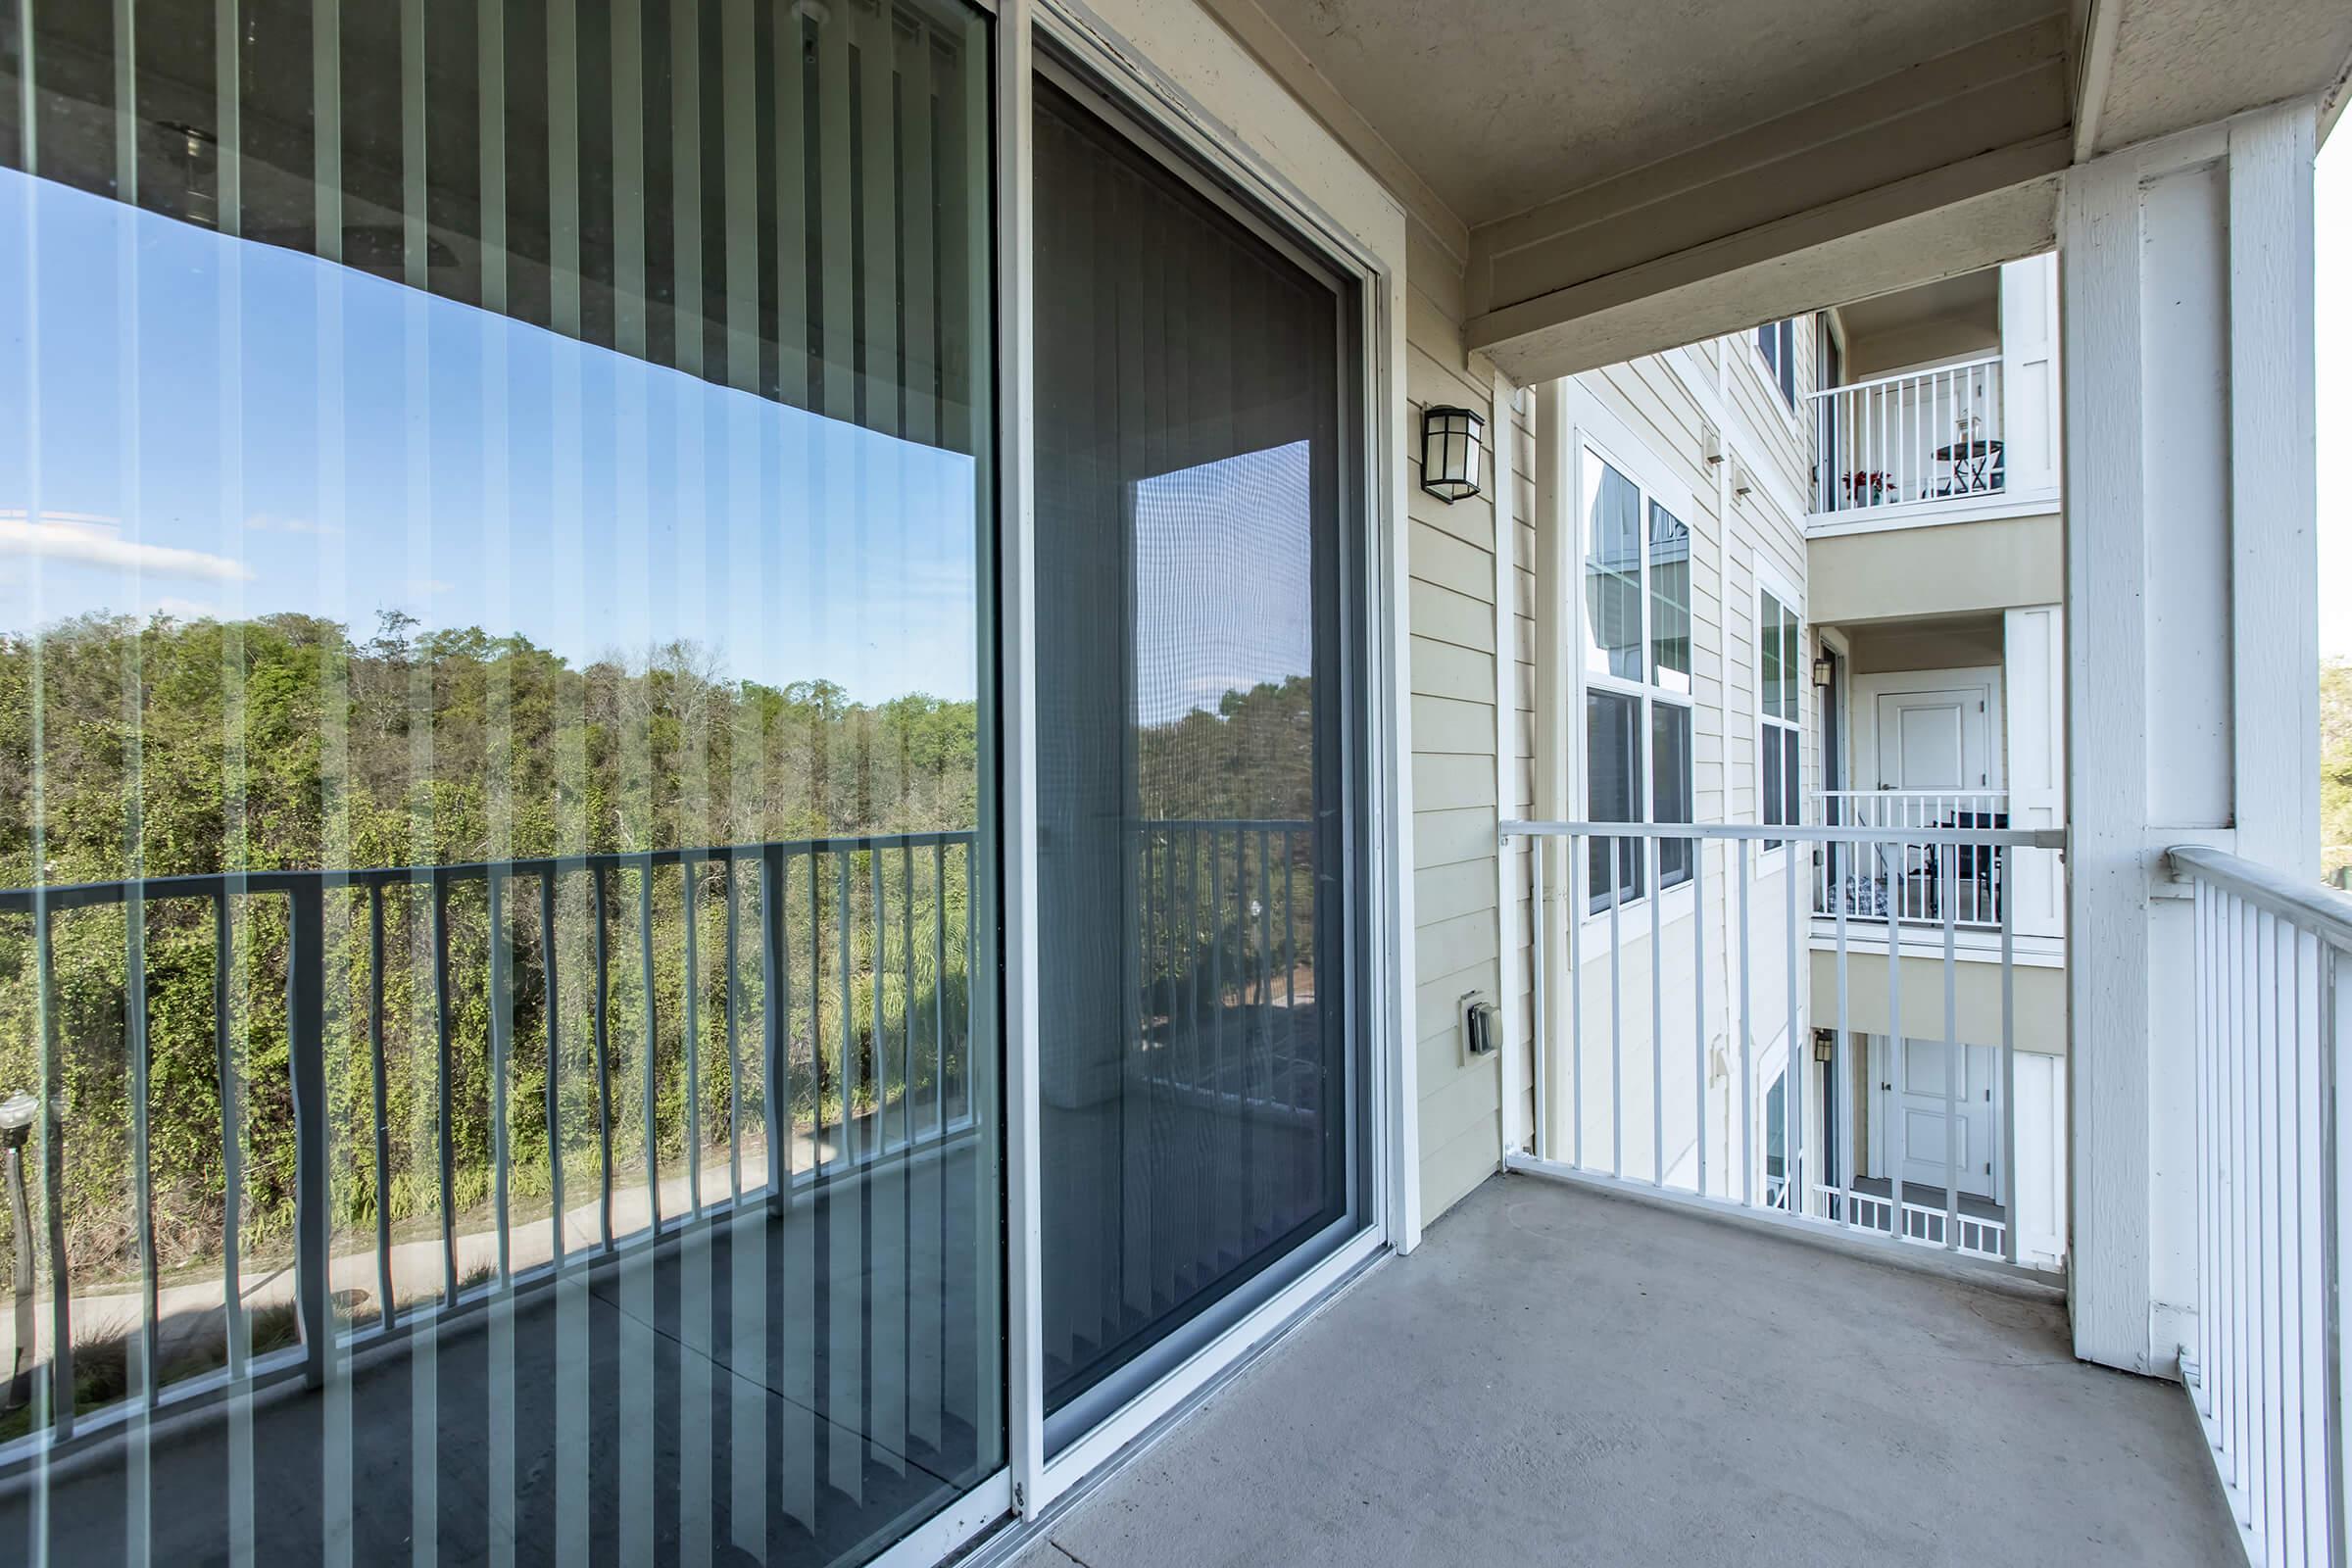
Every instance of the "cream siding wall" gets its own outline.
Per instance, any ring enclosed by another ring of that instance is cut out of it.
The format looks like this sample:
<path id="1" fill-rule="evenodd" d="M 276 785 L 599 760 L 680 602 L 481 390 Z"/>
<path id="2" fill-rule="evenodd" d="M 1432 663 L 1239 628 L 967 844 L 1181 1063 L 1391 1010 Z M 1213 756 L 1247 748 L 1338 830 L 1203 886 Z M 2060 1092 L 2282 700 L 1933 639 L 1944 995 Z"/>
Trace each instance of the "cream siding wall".
<path id="1" fill-rule="evenodd" d="M 1413 753 L 1411 858 L 1415 902 L 1414 1023 L 1422 1216 L 1431 1221 L 1497 1167 L 1500 1147 L 1498 1063 L 1467 1056 L 1459 1017 L 1460 998 L 1474 991 L 1498 1002 L 1502 974 L 1497 872 L 1495 533 L 1493 474 L 1482 496 L 1448 505 L 1420 489 L 1418 435 L 1422 409 L 1441 402 L 1490 412 L 1494 393 L 1494 368 L 1461 347 L 1463 310 L 1460 271 L 1443 250 L 1416 226 L 1408 233 L 1405 354 L 1409 676 Z M 1496 462 L 1523 463 L 1520 445 L 1491 430 Z"/>
<path id="2" fill-rule="evenodd" d="M 1538 584 L 1532 394 L 1517 394 L 1490 435 L 1494 471 L 1482 497 L 1448 506 L 1419 490 L 1417 436 L 1421 410 L 1435 402 L 1492 409 L 1494 368 L 1461 347 L 1462 290 L 1452 260 L 1418 227 L 1408 234 L 1406 358 L 1408 643 L 1413 733 L 1414 1018 L 1422 1217 L 1432 1221 L 1495 1168 L 1501 1141 L 1501 1063 L 1466 1056 L 1459 1013 L 1466 993 L 1501 1002 L 1514 1075 L 1532 1127 L 1533 914 L 1525 850 L 1497 865 L 1496 823 L 1532 810 L 1539 717 L 1535 710 L 1537 594 L 1578 595 L 1582 583 Z M 1786 404 L 1748 334 L 1690 346 L 1576 377 L 1571 422 L 1637 466 L 1692 529 L 1693 800 L 1700 820 L 1757 820 L 1755 613 L 1758 563 L 1802 596 L 1806 564 L 1801 509 L 1810 484 L 1810 409 Z M 1666 1109 L 1685 1108 L 1666 1162 L 1682 1170 L 1690 1157 L 1697 1075 L 1706 1073 L 1716 1160 L 1725 1158 L 1735 1092 L 1730 847 L 1708 849 L 1706 909 L 1692 909 L 1689 892 L 1660 906 L 1665 1031 L 1679 1044 L 1666 1057 Z M 1631 1016 L 1648 1017 L 1647 909 L 1620 956 Z M 1496 494 L 1508 497 L 1512 552 L 1505 648 L 1496 648 Z M 1777 1034 L 1788 995 L 1785 978 L 1755 977 L 1759 1035 Z M 1693 1012 L 1692 919 L 1707 922 L 1705 1050 Z M 1496 769 L 1497 660 L 1503 662 L 1509 766 Z M 1548 718 L 1572 727 L 1571 755 L 1581 752 L 1582 703 L 1572 680 L 1566 711 Z M 1812 330 L 1795 333 L 1800 390 L 1811 385 Z M 1501 888 L 1505 875 L 1514 903 L 1511 962 L 1504 963 Z M 1567 1084 L 1554 1083 L 1552 1135 L 1566 1135 Z M 1717 432 L 1732 461 L 1711 466 L 1703 456 L 1709 430 Z M 1729 493 L 1735 462 L 1757 481 L 1745 499 Z M 1587 986 L 1586 1007 L 1606 1007 L 1605 982 Z M 1757 900 L 1785 899 L 1777 873 Z M 1808 682 L 1807 751 L 1817 747 Z"/>
<path id="3" fill-rule="evenodd" d="M 1692 749 L 1694 808 L 1700 821 L 1758 819 L 1755 602 L 1760 566 L 1802 603 L 1806 562 L 1801 508 L 1810 484 L 1811 433 L 1802 391 L 1811 384 L 1812 331 L 1799 327 L 1799 407 L 1784 402 L 1748 334 L 1701 343 L 1580 375 L 1565 392 L 1571 445 L 1592 439 L 1650 488 L 1691 527 Z M 1736 1192 L 1748 1152 L 1739 1130 L 1740 1097 L 1732 845 L 1705 846 L 1703 907 L 1687 888 L 1630 906 L 1619 917 L 1613 980 L 1607 916 L 1582 923 L 1582 1054 L 1556 1044 L 1547 1123 L 1552 1153 L 1647 1180 L 1662 1163 L 1667 1181 L 1692 1180 L 1700 1099 L 1705 1102 L 1709 1190 Z M 1761 1096 L 1761 1047 L 1786 1030 L 1790 990 L 1785 946 L 1788 872 L 1811 873 L 1802 851 L 1761 863 L 1750 906 L 1758 958 L 1749 984 L 1754 1039 L 1747 1094 Z M 1572 640 L 1568 710 L 1555 717 L 1570 731 L 1573 814 L 1582 815 L 1581 638 Z M 1809 683 L 1799 681 L 1806 707 L 1807 788 L 1817 773 L 1817 721 Z M 1544 591 L 1581 596 L 1581 549 L 1567 549 L 1570 581 Z M 1563 938 L 1553 939 L 1554 989 L 1569 990 Z M 1705 458 L 1709 431 L 1715 431 L 1728 461 L 1711 466 Z M 1748 497 L 1732 495 L 1735 466 L 1754 481 Z M 1555 996 L 1555 1017 L 1566 1024 L 1574 999 Z M 1622 1070 L 1622 1114 L 1612 1106 L 1611 1080 Z M 1809 989 L 1800 975 L 1796 994 L 1802 1029 Z M 1612 1040 L 1611 985 L 1619 985 L 1616 1039 Z M 1696 971 L 1701 921 L 1707 972 Z M 1693 1005 L 1703 980 L 1705 1017 Z M 1567 526 L 1583 524 L 1572 500 Z"/>

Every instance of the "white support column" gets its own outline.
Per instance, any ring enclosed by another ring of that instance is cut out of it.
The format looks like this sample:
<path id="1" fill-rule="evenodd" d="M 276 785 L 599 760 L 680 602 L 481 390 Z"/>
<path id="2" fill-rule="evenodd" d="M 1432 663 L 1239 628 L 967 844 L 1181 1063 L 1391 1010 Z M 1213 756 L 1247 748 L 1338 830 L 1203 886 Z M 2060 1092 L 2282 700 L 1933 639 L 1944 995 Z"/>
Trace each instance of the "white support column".
<path id="1" fill-rule="evenodd" d="M 1551 381 L 1537 388 L 1534 423 L 1533 519 L 1535 531 L 1536 751 L 1533 812 L 1538 819 L 1572 819 L 1571 730 L 1573 674 L 1568 662 L 1573 644 L 1568 625 L 1577 557 L 1569 491 L 1574 479 L 1565 382 Z M 1530 854 L 1543 857 L 1543 901 L 1532 916 L 1547 985 L 1543 1015 L 1535 1020 L 1534 1049 L 1548 1053 L 1544 1069 L 1534 1076 L 1544 1091 L 1537 1105 L 1538 1149 L 1558 1159 L 1568 1145 L 1554 1107 L 1563 1102 L 1570 1022 L 1567 920 L 1575 917 L 1570 862 L 1555 840 L 1537 840 Z"/>
<path id="2" fill-rule="evenodd" d="M 1494 760 L 1497 821 L 1522 815 L 1517 796 L 1517 573 L 1515 388 L 1498 373 L 1493 377 L 1489 405 L 1494 512 Z M 1519 915 L 1522 893 L 1528 886 L 1525 842 L 1497 846 L 1497 1006 L 1502 1023 L 1499 1064 L 1500 1135 L 1503 1149 L 1517 1152 L 1529 1147 L 1528 1119 L 1524 1111 L 1532 1057 L 1525 1055 L 1531 1044 L 1520 1024 L 1522 988 Z"/>
<path id="3" fill-rule="evenodd" d="M 2065 821 L 2064 611 L 2058 605 L 2010 609 L 2004 612 L 2004 658 L 2002 673 L 2003 773 L 2011 827 L 2055 828 Z M 2012 905 L 2016 935 L 2061 937 L 2065 930 L 2064 877 L 2059 856 L 2050 850 L 2010 850 L 2002 896 Z"/>
<path id="4" fill-rule="evenodd" d="M 2060 395 L 2057 349 L 2058 288 L 2056 258 L 2044 255 L 2005 264 L 2000 270 L 1999 297 L 2002 370 L 1997 437 L 2003 442 L 2003 482 L 2010 493 L 2023 496 L 2057 491 L 2060 468 L 2058 402 Z"/>
<path id="5" fill-rule="evenodd" d="M 2164 847 L 2187 839 L 2218 842 L 2285 866 L 2316 864 L 2316 666 L 2312 166 L 2316 108 L 2307 102 L 2270 108 L 2101 159 L 2068 172 L 2061 217 L 2068 544 L 2069 967 L 2073 1130 L 2071 1312 L 2078 1355 L 2137 1371 L 2172 1374 L 2196 1300 L 2187 911 L 2160 863 Z"/>

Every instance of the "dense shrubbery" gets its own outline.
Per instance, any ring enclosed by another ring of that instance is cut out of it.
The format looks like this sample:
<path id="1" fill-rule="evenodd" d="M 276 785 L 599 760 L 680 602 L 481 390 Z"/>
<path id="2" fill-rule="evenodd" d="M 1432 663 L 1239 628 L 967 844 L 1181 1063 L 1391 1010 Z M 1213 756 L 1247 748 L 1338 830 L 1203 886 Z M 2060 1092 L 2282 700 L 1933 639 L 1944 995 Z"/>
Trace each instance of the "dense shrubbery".
<path id="1" fill-rule="evenodd" d="M 285 614 L 239 622 L 83 617 L 35 636 L 0 635 L 0 888 L 246 870 L 413 866 L 971 828 L 980 820 L 976 705 L 912 695 L 864 706 L 821 680 L 775 687 L 727 679 L 715 659 L 680 642 L 638 663 L 570 664 L 543 648 L 472 629 L 427 633 L 394 613 L 365 642 L 328 620 Z M 791 859 L 781 905 L 789 954 L 789 1080 L 778 1092 L 799 1126 L 842 1117 L 844 1053 L 852 1115 L 904 1087 L 919 1099 L 959 1080 L 968 1009 L 970 861 L 958 849 L 828 857 Z M 221 1244 L 224 1180 L 216 984 L 225 982 L 229 1077 L 240 1089 L 246 1247 L 267 1255 L 289 1248 L 295 1146 L 285 1014 L 287 903 L 259 895 L 235 900 L 226 976 L 218 975 L 211 901 L 151 898 L 143 908 L 156 1238 L 162 1266 L 214 1265 Z M 729 871 L 706 863 L 694 875 L 694 986 L 688 987 L 687 870 L 606 873 L 610 1108 L 618 1166 L 644 1162 L 648 983 L 639 912 L 650 901 L 653 1139 L 665 1173 L 683 1170 L 693 1116 L 705 1147 L 763 1137 L 762 1041 L 770 986 L 759 934 L 768 891 L 758 869 L 738 873 L 734 960 L 727 945 Z M 62 1112 L 69 1258 L 79 1280 L 135 1274 L 125 914 L 104 906 L 56 916 L 53 1029 Z M 1306 681 L 1260 685 L 1141 732 L 1133 763 L 1144 817 L 1312 817 L 1312 732 Z M 383 1019 L 391 1220 L 412 1233 L 439 1226 L 439 1067 L 429 894 L 399 884 L 384 892 Z M 376 1218 L 368 892 L 329 889 L 326 1061 L 334 1224 L 365 1233 Z M 493 1167 L 491 930 L 483 882 L 453 881 L 447 899 L 455 1204 L 484 1203 Z M 590 878 L 576 870 L 555 880 L 555 1117 L 569 1204 L 587 1200 L 600 1174 Z M 512 966 L 508 1134 L 518 1211 L 551 1193 L 556 1157 L 547 1130 L 550 1013 L 539 878 L 507 881 L 504 925 Z M 1188 933 L 1155 931 L 1149 978 L 1163 1006 L 1208 946 L 1248 953 L 1240 923 L 1254 895 L 1227 865 L 1221 898 L 1200 895 L 1184 869 Z M 30 920 L 0 916 L 0 1095 L 39 1083 L 36 978 Z M 1302 860 L 1304 912 L 1289 933 L 1312 952 L 1311 865 Z M 702 1069 L 690 1101 L 685 1058 L 690 1011 Z M 870 918 L 878 874 L 886 919 Z"/>
<path id="2" fill-rule="evenodd" d="M 397 615 L 361 643 L 329 621 L 287 615 L 238 623 L 86 618 L 0 647 L 0 887 L 221 871 L 418 865 L 972 826 L 977 787 L 975 707 L 913 695 L 868 708 L 827 683 L 732 684 L 691 646 L 670 645 L 638 668 L 604 661 L 576 670 L 544 649 L 471 629 L 419 636 Z M 143 914 L 157 1234 L 163 1263 L 218 1255 L 223 1190 L 213 906 L 193 899 L 149 901 Z M 57 916 L 55 1037 L 63 1098 L 70 1255 L 76 1275 L 120 1273 L 133 1261 L 124 914 L 118 907 Z M 232 1079 L 242 1083 L 247 1235 L 267 1251 L 290 1226 L 294 1146 L 284 1012 L 286 903 L 260 895 L 236 901 L 227 985 Z M 746 1137 L 758 1138 L 766 975 L 759 956 L 762 879 L 747 866 L 736 891 L 740 958 L 729 986 L 726 869 L 696 868 L 698 1110 L 706 1145 L 725 1142 L 735 1085 L 742 1082 Z M 394 1219 L 437 1215 L 435 1004 L 426 895 L 396 889 L 385 894 L 385 1036 Z M 912 1032 L 917 1085 L 934 1081 L 931 1040 L 963 1035 L 967 860 L 950 855 L 944 907 L 928 854 L 915 858 L 910 912 L 900 858 L 884 856 L 883 1049 Z M 328 1075 L 337 1224 L 371 1226 L 374 1206 L 368 895 L 329 892 Z M 816 890 L 791 885 L 797 1114 L 814 1115 L 810 1001 L 820 962 L 828 1047 L 837 1051 L 845 994 L 857 1052 L 873 1049 L 871 858 L 858 856 L 851 879 L 852 980 L 842 987 L 836 859 Z M 453 1132 L 460 1207 L 481 1201 L 491 1169 L 489 914 L 482 883 L 450 888 Z M 509 1125 L 519 1200 L 548 1191 L 553 1157 L 544 1124 L 548 1025 L 539 880 L 506 884 L 514 970 Z M 558 1121 L 566 1170 L 585 1185 L 597 1170 L 589 878 L 578 872 L 556 881 Z M 687 1131 L 685 871 L 668 867 L 653 877 L 654 1096 L 661 1159 L 682 1161 Z M 607 873 L 612 1115 L 620 1160 L 642 1155 L 646 990 L 636 871 Z M 0 919 L 0 1091 L 38 1083 L 35 976 L 29 920 Z M 728 1008 L 735 1006 L 740 1067 L 727 1070 Z"/>

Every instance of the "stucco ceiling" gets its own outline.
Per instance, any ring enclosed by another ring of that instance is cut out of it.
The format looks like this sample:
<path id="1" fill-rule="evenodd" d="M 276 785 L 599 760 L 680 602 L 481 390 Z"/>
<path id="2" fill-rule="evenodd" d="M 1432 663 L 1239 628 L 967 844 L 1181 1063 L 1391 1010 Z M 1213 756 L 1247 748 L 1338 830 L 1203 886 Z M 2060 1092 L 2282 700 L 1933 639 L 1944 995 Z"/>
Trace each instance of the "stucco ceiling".
<path id="1" fill-rule="evenodd" d="M 1909 0 L 1484 0 L 1474 5 L 1437 5 L 1428 0 L 1257 0 L 1264 12 L 1461 219 L 1472 226 L 1734 133 L 1787 111 L 2014 28 L 2063 9 L 2063 0 L 1969 0 L 1963 5 Z"/>

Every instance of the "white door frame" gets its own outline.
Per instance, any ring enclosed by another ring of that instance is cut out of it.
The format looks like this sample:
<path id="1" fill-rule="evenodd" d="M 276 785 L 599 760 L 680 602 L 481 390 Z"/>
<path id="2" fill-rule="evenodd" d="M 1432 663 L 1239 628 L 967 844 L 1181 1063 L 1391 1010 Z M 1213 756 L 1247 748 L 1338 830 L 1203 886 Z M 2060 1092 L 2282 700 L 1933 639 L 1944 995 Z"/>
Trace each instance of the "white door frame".
<path id="1" fill-rule="evenodd" d="M 1420 1231 L 1410 978 L 1414 973 L 1409 830 L 1412 819 L 1406 622 L 1405 476 L 1401 459 L 1405 245 L 1402 215 L 1351 159 L 1268 158 L 1262 149 L 1338 146 L 1286 96 L 1268 91 L 1263 71 L 1232 38 L 1187 9 L 1109 0 L 1084 11 L 1056 0 L 999 0 L 996 144 L 999 394 L 1000 666 L 1004 1033 L 1009 1507 L 1028 1520 L 1393 1244 L 1409 1250 Z M 1093 76 L 1128 115 L 1313 242 L 1321 260 L 1361 289 L 1360 422 L 1346 430 L 1363 504 L 1361 686 L 1345 697 L 1364 713 L 1359 788 L 1369 853 L 1361 892 L 1366 929 L 1358 990 L 1373 1116 L 1358 1128 L 1370 1175 L 1364 1229 L 1049 1462 L 1046 1453 L 1041 1291 L 1042 1215 L 1037 845 L 1035 410 L 1032 88 L 1041 38 Z M 1237 146 L 1222 126 L 1282 121 L 1250 146 Z"/>
<path id="2" fill-rule="evenodd" d="M 1895 1173 L 1886 1144 L 1892 1117 L 1904 1113 L 1903 1098 L 1941 1101 L 1941 1091 L 1908 1087 L 1899 1075 L 1889 1036 L 1872 1034 L 1867 1037 L 1872 1107 L 1868 1158 L 1872 1175 L 1891 1179 Z M 1981 1125 L 1983 1138 L 1970 1140 L 1969 1150 L 1975 1182 L 1965 1170 L 1958 1184 L 1961 1194 L 2006 1203 L 2007 1173 L 1998 1170 L 1998 1158 L 1990 1158 L 1991 1172 L 1976 1167 L 1979 1161 L 1978 1142 L 1986 1150 L 1998 1149 L 1998 1130 L 2007 1108 L 2000 1103 L 1999 1048 L 1963 1042 L 1963 1049 L 1973 1054 L 1982 1054 L 1987 1062 L 1986 1086 L 1993 1097 L 1980 1113 L 1963 1113 L 1964 1123 Z M 1928 1155 L 1915 1151 L 1906 1137 L 1905 1164 L 1936 1168 L 1936 1176 L 1916 1178 L 1924 1185 L 1941 1186 L 1944 1147 L 1939 1143 Z M 1943 1046 L 1941 1041 L 1912 1035 L 1910 1044 Z"/>
<path id="3" fill-rule="evenodd" d="M 1877 788 L 1879 752 L 1878 705 L 1880 697 L 1915 691 L 1982 689 L 1985 703 L 1985 784 L 1967 787 L 1972 791 L 1999 791 L 2005 789 L 2005 689 L 2000 666 L 1971 666 L 1958 668 L 1851 674 L 1848 678 L 1848 789 Z"/>

